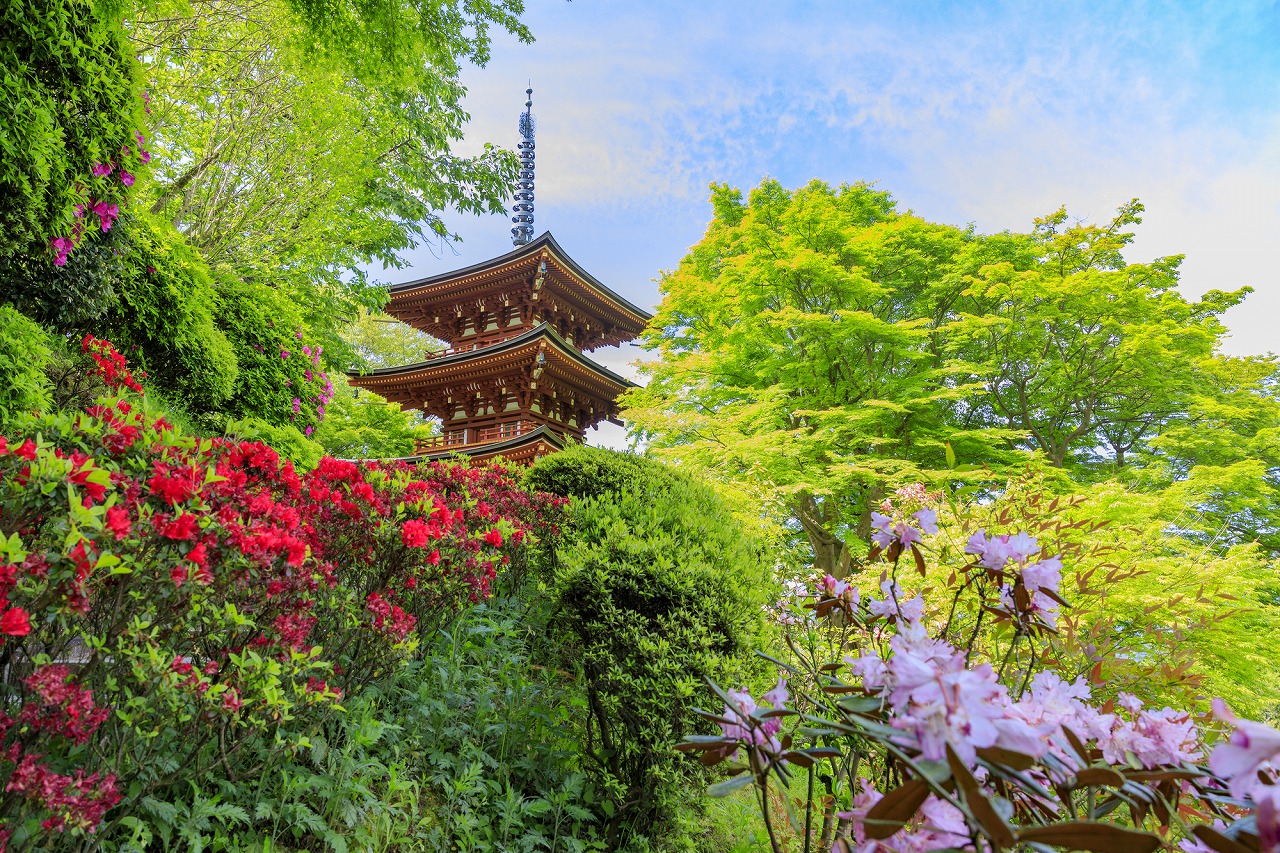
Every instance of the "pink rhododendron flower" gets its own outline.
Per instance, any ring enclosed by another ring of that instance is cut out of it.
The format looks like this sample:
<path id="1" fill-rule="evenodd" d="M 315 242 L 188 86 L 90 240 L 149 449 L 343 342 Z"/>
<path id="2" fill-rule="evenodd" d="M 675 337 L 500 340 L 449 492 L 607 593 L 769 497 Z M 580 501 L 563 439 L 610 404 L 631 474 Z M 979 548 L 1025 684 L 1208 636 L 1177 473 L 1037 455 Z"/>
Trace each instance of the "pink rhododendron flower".
<path id="1" fill-rule="evenodd" d="M 905 600 L 905 595 L 896 582 L 886 579 L 879 585 L 885 598 L 880 601 L 869 599 L 868 608 L 872 614 L 888 618 L 896 617 L 908 623 L 915 622 L 923 617 L 924 605 L 922 597 L 918 595 L 909 600 Z"/>
<path id="2" fill-rule="evenodd" d="M 121 169 L 119 178 L 122 184 L 126 187 L 132 187 L 135 182 L 135 177 L 123 169 Z"/>
<path id="3" fill-rule="evenodd" d="M 938 532 L 937 519 L 937 514 L 933 509 L 925 508 L 914 513 L 912 517 L 916 519 L 922 532 L 926 535 L 934 535 Z"/>
<path id="4" fill-rule="evenodd" d="M 1249 720 L 1238 718 L 1221 699 L 1213 699 L 1213 710 L 1215 715 L 1235 728 L 1228 740 L 1216 746 L 1209 757 L 1209 765 L 1212 772 L 1228 781 L 1232 797 L 1243 798 L 1258 782 L 1257 775 L 1261 768 L 1280 757 L 1280 731 L 1260 723 Z"/>

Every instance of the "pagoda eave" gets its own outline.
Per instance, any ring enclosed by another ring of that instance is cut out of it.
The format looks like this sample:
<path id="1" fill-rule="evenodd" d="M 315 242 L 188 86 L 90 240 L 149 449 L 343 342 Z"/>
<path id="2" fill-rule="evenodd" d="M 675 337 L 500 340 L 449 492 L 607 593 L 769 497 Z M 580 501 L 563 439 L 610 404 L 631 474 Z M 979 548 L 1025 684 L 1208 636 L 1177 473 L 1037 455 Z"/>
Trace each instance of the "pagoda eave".
<path id="1" fill-rule="evenodd" d="M 618 345 L 635 337 L 643 330 L 652 316 L 607 288 L 568 256 L 548 231 L 533 241 L 505 255 L 460 270 L 393 286 L 385 311 L 413 327 L 455 345 L 468 338 L 503 337 L 508 328 L 526 329 L 539 322 L 554 322 L 566 333 L 573 333 L 577 348 L 591 350 L 604 345 Z M 488 318 L 480 329 L 467 324 L 476 314 Z"/>
<path id="2" fill-rule="evenodd" d="M 409 462 L 442 460 L 458 456 L 465 456 L 477 461 L 491 460 L 500 457 L 512 462 L 530 464 L 543 456 L 563 450 L 568 443 L 556 432 L 545 425 L 531 431 L 512 438 L 480 444 L 453 447 L 443 446 L 436 449 L 422 448 L 415 456 L 404 459 Z"/>

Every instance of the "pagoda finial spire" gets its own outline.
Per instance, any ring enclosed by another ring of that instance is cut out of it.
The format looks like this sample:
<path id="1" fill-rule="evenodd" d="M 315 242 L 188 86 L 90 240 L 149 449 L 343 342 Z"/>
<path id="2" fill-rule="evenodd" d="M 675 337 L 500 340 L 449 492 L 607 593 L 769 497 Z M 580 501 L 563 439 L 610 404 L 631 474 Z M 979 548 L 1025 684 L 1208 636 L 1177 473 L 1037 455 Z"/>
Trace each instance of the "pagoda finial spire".
<path id="1" fill-rule="evenodd" d="M 513 222 L 516 226 L 511 229 L 513 244 L 518 248 L 531 242 L 534 232 L 533 224 L 534 198 L 534 135 L 535 125 L 531 110 L 532 104 L 532 87 L 526 90 L 527 98 L 524 111 L 519 117 L 519 131 L 522 138 L 518 145 L 520 169 L 516 186 Z"/>

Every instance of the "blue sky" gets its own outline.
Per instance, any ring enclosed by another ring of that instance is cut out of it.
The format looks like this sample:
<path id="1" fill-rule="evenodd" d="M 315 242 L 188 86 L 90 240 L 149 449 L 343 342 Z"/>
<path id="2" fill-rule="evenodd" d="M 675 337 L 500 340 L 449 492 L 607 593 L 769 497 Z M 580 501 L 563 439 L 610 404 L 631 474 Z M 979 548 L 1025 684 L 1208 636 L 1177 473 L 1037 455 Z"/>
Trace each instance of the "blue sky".
<path id="1" fill-rule="evenodd" d="M 526 80 L 532 80 L 537 131 L 536 228 L 551 230 L 566 250 L 612 288 L 641 306 L 658 302 L 656 279 L 700 239 L 710 214 L 706 185 L 719 180 L 748 190 L 768 174 L 793 187 L 817 177 L 833 182 L 870 180 L 927 219 L 992 231 L 1029 229 L 1032 219 L 1065 204 L 1074 217 L 1102 221 L 1123 201 L 1138 196 L 1148 208 L 1130 259 L 1185 253 L 1183 284 L 1186 295 L 1252 284 L 1257 293 L 1227 317 L 1233 354 L 1280 351 L 1280 286 L 1272 256 L 1280 244 L 1280 3 L 1115 3 L 1009 4 L 852 2 L 621 2 L 617 0 L 529 0 L 525 19 L 538 40 L 531 46 L 500 37 L 487 67 L 465 72 L 471 121 L 464 150 L 489 141 L 513 148 Z M 504 218 L 454 216 L 448 221 L 464 240 L 451 249 L 411 253 L 414 269 L 387 274 L 395 282 L 464 265 L 510 250 L 509 225 Z M 634 348 L 600 358 L 617 366 L 638 356 Z"/>

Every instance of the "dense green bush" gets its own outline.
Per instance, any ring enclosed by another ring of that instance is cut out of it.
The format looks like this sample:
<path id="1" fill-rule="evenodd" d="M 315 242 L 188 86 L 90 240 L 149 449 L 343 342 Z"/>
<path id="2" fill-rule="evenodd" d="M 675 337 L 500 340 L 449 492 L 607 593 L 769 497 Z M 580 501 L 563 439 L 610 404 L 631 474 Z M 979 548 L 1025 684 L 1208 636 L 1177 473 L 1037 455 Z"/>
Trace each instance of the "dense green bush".
<path id="1" fill-rule="evenodd" d="M 566 658 L 580 671 L 590 712 L 582 746 L 593 779 L 604 793 L 605 835 L 611 849 L 693 849 L 688 821 L 698 813 L 705 778 L 698 764 L 673 752 L 668 745 L 705 728 L 695 712 L 705 678 L 740 684 L 754 675 L 753 650 L 762 638 L 762 608 L 772 592 L 771 572 L 759 545 L 747 536 L 712 489 L 667 466 L 646 458 L 595 449 L 576 448 L 540 461 L 527 475 L 526 486 L 572 497 L 572 527 L 559 551 L 555 585 L 556 612 L 549 622 Z"/>
<path id="2" fill-rule="evenodd" d="M 30 254 L 0 252 L 0 300 L 8 302 L 49 329 L 58 332 L 83 332 L 97 329 L 99 321 L 116 301 L 116 283 L 124 271 L 128 251 L 131 245 L 128 221 L 120 221 L 108 232 L 90 232 L 62 266 L 54 265 L 44 253 Z"/>
<path id="3" fill-rule="evenodd" d="M 10 307 L 0 305 L 0 429 L 19 414 L 44 409 L 50 402 L 50 384 L 44 373 L 44 368 L 51 355 L 47 336 L 39 326 Z"/>
<path id="4" fill-rule="evenodd" d="M 322 354 L 309 343 L 300 309 L 284 293 L 267 285 L 243 280 L 221 271 L 217 280 L 217 312 L 219 325 L 231 343 L 239 366 L 238 382 L 229 400 L 218 409 L 207 410 L 211 417 L 220 412 L 232 418 L 255 417 L 274 425 L 292 425 L 309 437 L 323 417 L 333 389 L 323 368 Z"/>
<path id="5" fill-rule="evenodd" d="M 94 174 L 94 164 L 113 162 L 128 147 L 131 156 L 142 105 L 137 92 L 136 63 L 122 27 L 123 4 L 80 0 L 5 0 L 0 16 L 6 23 L 0 32 L 0 96 L 7 114 L 0 124 L 0 256 L 20 253 L 54 259 L 48 241 L 73 233 L 74 205 L 96 200 L 121 203 L 127 185 L 118 180 L 118 172 Z"/>
<path id="6" fill-rule="evenodd" d="M 189 410 L 199 412 L 216 410 L 226 402 L 236 388 L 238 375 L 237 355 L 214 319 L 218 301 L 213 279 L 201 256 L 167 223 L 146 215 L 125 218 L 130 239 L 124 263 L 115 284 L 117 299 L 105 318 L 92 328 L 97 336 L 108 336 L 148 375 L 148 384 Z"/>

